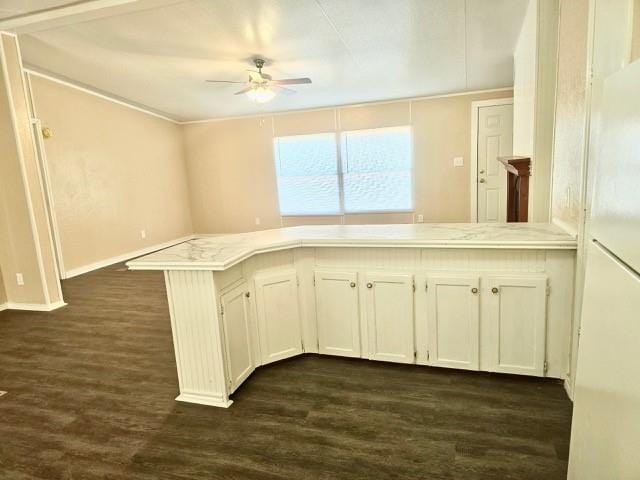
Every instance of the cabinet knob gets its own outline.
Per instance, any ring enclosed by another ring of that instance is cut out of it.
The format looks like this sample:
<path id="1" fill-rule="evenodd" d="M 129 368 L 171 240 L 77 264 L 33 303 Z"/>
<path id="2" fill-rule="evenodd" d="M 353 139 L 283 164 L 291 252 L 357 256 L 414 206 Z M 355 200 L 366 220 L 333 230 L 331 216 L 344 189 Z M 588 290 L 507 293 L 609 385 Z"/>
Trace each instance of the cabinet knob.
<path id="1" fill-rule="evenodd" d="M 473 294 L 477 294 L 478 292 L 478 288 L 474 287 L 471 290 L 471 291 Z"/>
<path id="2" fill-rule="evenodd" d="M 370 289 L 374 286 L 373 285 L 372 283 L 367 283 L 366 287 Z"/>
<path id="3" fill-rule="evenodd" d="M 479 183 L 485 183 L 486 181 L 484 178 L 480 178 L 479 181 Z"/>
<path id="4" fill-rule="evenodd" d="M 356 283 L 354 282 L 350 282 L 350 284 L 351 288 L 355 288 L 356 287 Z"/>
<path id="5" fill-rule="evenodd" d="M 491 290 L 493 294 L 497 294 L 499 293 L 499 289 L 497 287 L 493 287 Z"/>
<path id="6" fill-rule="evenodd" d="M 250 292 L 247 291 L 245 294 L 245 297 L 248 298 L 250 297 Z"/>

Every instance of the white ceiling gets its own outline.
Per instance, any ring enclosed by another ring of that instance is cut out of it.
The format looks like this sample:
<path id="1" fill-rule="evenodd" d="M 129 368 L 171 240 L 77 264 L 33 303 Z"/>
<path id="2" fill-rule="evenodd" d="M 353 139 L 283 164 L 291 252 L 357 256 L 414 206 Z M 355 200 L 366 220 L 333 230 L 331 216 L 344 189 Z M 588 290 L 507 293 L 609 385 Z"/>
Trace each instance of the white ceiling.
<path id="1" fill-rule="evenodd" d="M 56 75 L 150 108 L 179 120 L 192 120 L 315 107 L 510 86 L 514 83 L 512 55 L 528 0 L 209 0 L 165 1 L 155 7 L 126 11 L 105 12 L 98 18 L 71 18 L 53 25 L 33 26 L 19 37 L 24 61 L 30 67 Z M 244 96 L 232 96 L 239 86 L 206 84 L 204 79 L 244 80 L 251 56 L 264 56 L 270 63 L 264 70 L 276 78 L 309 76 L 314 84 L 295 87 L 298 95 L 282 96 L 263 106 L 252 103 Z M 29 2 L 0 0 L 0 12 L 11 9 Z M 67 2 L 31 2 L 40 5 Z"/>

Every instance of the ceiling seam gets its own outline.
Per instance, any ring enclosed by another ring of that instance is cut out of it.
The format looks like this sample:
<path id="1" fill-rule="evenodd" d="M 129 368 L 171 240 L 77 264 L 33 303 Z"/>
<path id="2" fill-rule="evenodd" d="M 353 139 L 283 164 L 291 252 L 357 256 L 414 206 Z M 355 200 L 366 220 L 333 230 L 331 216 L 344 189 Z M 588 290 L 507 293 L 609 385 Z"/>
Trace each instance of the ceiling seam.
<path id="1" fill-rule="evenodd" d="M 345 49 L 353 62 L 359 70 L 361 66 L 358 62 L 353 54 L 347 44 L 336 25 L 331 19 L 325 9 L 322 5 L 320 0 L 315 0 L 315 1 L 322 13 L 326 20 L 334 31 L 338 39 Z"/>

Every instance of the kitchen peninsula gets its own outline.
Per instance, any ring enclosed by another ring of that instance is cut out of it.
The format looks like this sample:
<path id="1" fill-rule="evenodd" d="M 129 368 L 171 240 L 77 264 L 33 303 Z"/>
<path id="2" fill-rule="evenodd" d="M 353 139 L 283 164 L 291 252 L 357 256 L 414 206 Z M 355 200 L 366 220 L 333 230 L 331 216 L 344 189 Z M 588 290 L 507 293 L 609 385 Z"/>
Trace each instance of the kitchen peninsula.
<path id="1" fill-rule="evenodd" d="M 312 226 L 286 228 L 231 235 L 204 236 L 128 262 L 130 270 L 164 270 L 180 389 L 177 400 L 226 407 L 232 403 L 230 396 L 258 366 L 307 352 L 422 365 L 550 377 L 564 379 L 569 367 L 571 317 L 576 239 L 552 224 L 439 224 Z"/>

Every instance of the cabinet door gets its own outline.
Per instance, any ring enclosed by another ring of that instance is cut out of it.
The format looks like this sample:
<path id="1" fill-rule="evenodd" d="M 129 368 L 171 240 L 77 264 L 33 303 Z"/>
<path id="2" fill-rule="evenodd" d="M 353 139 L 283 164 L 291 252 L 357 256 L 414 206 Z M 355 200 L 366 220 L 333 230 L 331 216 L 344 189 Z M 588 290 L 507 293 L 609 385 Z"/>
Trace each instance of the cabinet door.
<path id="1" fill-rule="evenodd" d="M 546 321 L 546 290 L 547 280 L 543 277 L 508 277 L 490 276 L 487 280 L 487 313 L 486 317 L 490 330 L 490 336 L 488 370 L 497 372 L 544 376 Z"/>
<path id="2" fill-rule="evenodd" d="M 256 296 L 256 308 L 258 320 L 260 342 L 263 362 L 264 364 L 297 355 L 302 353 L 301 328 L 297 292 L 297 278 L 295 270 L 287 270 L 287 271 L 264 275 L 260 275 L 255 278 Z"/>
<path id="3" fill-rule="evenodd" d="M 369 359 L 403 363 L 415 363 L 413 295 L 413 276 L 406 274 L 366 274 L 366 302 L 367 322 L 369 337 Z"/>
<path id="4" fill-rule="evenodd" d="M 315 280 L 316 302 L 319 353 L 324 354 L 352 357 L 360 357 L 359 302 L 357 284 L 357 273 L 330 271 L 315 271 Z"/>
<path id="5" fill-rule="evenodd" d="M 233 392 L 254 370 L 249 317 L 247 290 L 246 284 L 244 283 L 221 295 L 222 321 L 224 332 L 226 365 L 227 375 L 230 386 L 229 393 Z"/>
<path id="6" fill-rule="evenodd" d="M 474 370 L 479 370 L 479 278 L 475 276 L 430 276 L 427 281 L 427 308 L 428 316 L 427 320 L 428 348 L 428 364 L 438 366 Z"/>

